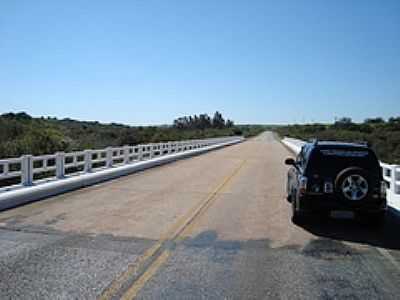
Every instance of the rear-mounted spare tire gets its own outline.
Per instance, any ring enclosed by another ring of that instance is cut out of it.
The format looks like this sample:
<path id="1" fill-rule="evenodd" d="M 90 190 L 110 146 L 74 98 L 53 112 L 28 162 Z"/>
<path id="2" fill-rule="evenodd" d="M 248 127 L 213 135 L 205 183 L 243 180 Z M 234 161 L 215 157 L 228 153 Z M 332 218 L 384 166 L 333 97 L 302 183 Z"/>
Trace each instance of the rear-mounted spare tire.
<path id="1" fill-rule="evenodd" d="M 349 202 L 350 201 L 356 204 L 356 203 L 365 199 L 369 196 L 372 186 L 371 178 L 371 174 L 367 171 L 361 168 L 357 167 L 351 167 L 343 170 L 337 175 L 335 182 L 335 190 L 342 200 Z"/>

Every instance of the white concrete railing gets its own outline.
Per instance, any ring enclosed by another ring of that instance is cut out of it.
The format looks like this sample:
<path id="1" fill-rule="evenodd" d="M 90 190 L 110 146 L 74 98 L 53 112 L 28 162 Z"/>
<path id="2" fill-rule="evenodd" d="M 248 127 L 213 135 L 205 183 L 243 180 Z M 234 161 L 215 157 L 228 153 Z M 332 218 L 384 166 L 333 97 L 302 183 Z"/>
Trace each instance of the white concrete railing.
<path id="1" fill-rule="evenodd" d="M 87 150 L 69 153 L 60 152 L 49 155 L 37 156 L 27 155 L 17 158 L 4 159 L 0 160 L 0 181 L 13 178 L 17 179 L 20 178 L 19 183 L 1 188 L 0 191 L 8 191 L 21 186 L 32 186 L 34 183 L 49 179 L 62 179 L 70 176 L 94 172 L 98 170 L 120 166 L 154 158 L 166 155 L 228 142 L 240 139 L 242 138 L 235 136 L 198 140 L 189 140 L 185 141 L 161 143 L 118 147 L 109 147 L 104 149 L 92 150 Z M 36 179 L 39 175 L 40 179 Z"/>
<path id="2" fill-rule="evenodd" d="M 1 160 L 0 165 L 0 175 L 3 180 L 15 177 L 21 179 L 19 184 L 2 188 L 0 194 L 0 210 L 8 209 L 20 205 L 39 200 L 109 180 L 181 159 L 190 157 L 235 144 L 243 141 L 244 137 L 227 137 L 214 139 L 185 141 L 111 148 L 96 150 L 88 150 L 71 153 L 58 153 L 53 155 L 37 156 L 25 156 L 21 158 Z M 39 180 L 35 174 L 40 174 L 53 177 Z"/>
<path id="3" fill-rule="evenodd" d="M 388 205 L 400 212 L 400 165 L 393 165 L 380 162 L 382 169 L 383 174 L 383 178 L 386 182 L 388 186 L 387 193 L 387 197 Z M 306 142 L 298 139 L 291 138 L 285 137 L 282 141 L 286 146 L 296 153 L 296 154 L 300 152 L 301 148 Z"/>
<path id="4" fill-rule="evenodd" d="M 381 166 L 383 171 L 383 177 L 384 179 L 387 183 L 389 187 L 387 191 L 387 195 L 388 205 L 389 205 L 394 208 L 400 212 L 400 166 L 398 165 L 391 165 L 384 163 L 381 162 Z"/>

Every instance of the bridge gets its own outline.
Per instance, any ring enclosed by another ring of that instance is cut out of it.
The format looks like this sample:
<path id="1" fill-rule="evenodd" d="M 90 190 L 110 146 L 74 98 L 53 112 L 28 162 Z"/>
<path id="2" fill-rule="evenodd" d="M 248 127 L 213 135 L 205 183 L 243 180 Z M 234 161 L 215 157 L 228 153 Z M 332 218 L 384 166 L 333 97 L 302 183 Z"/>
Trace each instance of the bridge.
<path id="1" fill-rule="evenodd" d="M 72 154 L 57 153 L 53 156 L 36 158 L 26 157 L 13 162 L 0 161 L 0 177 L 18 178 L 14 185 L 3 187 L 0 196 L 4 209 L 0 214 L 0 299 L 259 299 L 334 299 L 338 298 L 369 299 L 397 299 L 400 291 L 400 241 L 398 233 L 400 222 L 395 212 L 389 214 L 385 227 L 378 230 L 367 228 L 349 220 L 331 220 L 299 226 L 293 224 L 290 219 L 290 205 L 285 199 L 285 183 L 287 169 L 283 162 L 286 157 L 293 155 L 270 131 L 245 141 L 237 137 L 227 139 L 105 149 Z M 396 173 L 385 173 L 387 180 L 397 180 Z M 43 172 L 43 177 L 34 175 Z M 45 175 L 54 172 L 51 178 Z M 14 162 L 21 167 L 11 166 Z"/>

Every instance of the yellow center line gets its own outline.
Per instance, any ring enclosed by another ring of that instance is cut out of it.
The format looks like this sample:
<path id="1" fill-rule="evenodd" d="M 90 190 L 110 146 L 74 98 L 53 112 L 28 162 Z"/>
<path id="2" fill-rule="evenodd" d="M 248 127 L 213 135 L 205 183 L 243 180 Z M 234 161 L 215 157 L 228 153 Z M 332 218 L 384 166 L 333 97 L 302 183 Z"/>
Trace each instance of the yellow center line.
<path id="1" fill-rule="evenodd" d="M 201 217 L 208 209 L 214 202 L 218 193 L 222 192 L 222 191 L 227 185 L 239 172 L 243 167 L 247 161 L 248 160 L 244 160 L 234 172 L 224 180 L 220 186 L 216 189 L 214 193 L 210 195 L 209 199 L 205 202 L 205 204 L 195 217 L 197 218 L 195 219 L 193 218 L 189 224 L 183 229 L 178 238 L 181 240 L 182 239 L 186 236 L 190 235 L 194 229 L 195 221 L 201 218 Z"/>
<path id="2" fill-rule="evenodd" d="M 220 193 L 233 177 L 235 177 L 245 164 L 247 160 L 244 160 L 231 174 L 225 177 L 222 183 L 217 186 L 214 190 L 207 195 L 206 199 L 200 202 L 199 205 L 195 206 L 175 223 L 167 232 L 162 235 L 157 243 L 150 248 L 136 261 L 134 265 L 129 266 L 125 272 L 113 281 L 109 288 L 107 288 L 99 298 L 101 300 L 107 300 L 112 298 L 117 294 L 124 284 L 131 276 L 136 274 L 143 266 L 145 262 L 155 255 L 157 251 L 161 249 L 162 245 L 167 241 L 182 240 L 184 236 L 189 234 L 194 227 L 195 219 L 198 219 L 211 205 L 215 199 L 217 194 Z M 125 299 L 133 299 L 146 283 L 166 261 L 170 253 L 168 250 L 164 250 L 138 279 L 134 283 L 125 293 L 122 298 Z M 163 260 L 159 258 L 163 256 Z M 166 251 L 168 255 L 164 254 Z M 146 277 L 142 279 L 145 275 Z"/>
<path id="3" fill-rule="evenodd" d="M 210 194 L 203 203 L 198 212 L 186 223 L 187 225 L 177 234 L 176 239 L 182 239 L 184 234 L 189 234 L 193 228 L 196 220 L 198 220 L 212 204 L 216 198 L 217 194 L 221 192 L 224 188 L 239 172 L 247 161 L 245 159 L 240 165 L 231 175 L 226 177 L 224 181 L 217 187 L 215 191 Z M 167 260 L 171 253 L 167 250 L 164 250 L 160 257 L 153 262 L 145 273 L 128 289 L 122 297 L 122 299 L 127 300 L 134 299 L 147 282 L 156 274 L 158 270 Z M 163 259 L 158 259 L 161 257 Z"/>
<path id="4" fill-rule="evenodd" d="M 182 228 L 177 232 L 173 238 L 175 240 L 182 240 L 183 236 L 188 234 L 193 227 L 196 222 L 195 221 L 201 217 L 204 213 L 209 208 L 216 198 L 217 194 L 221 192 L 226 186 L 237 174 L 242 168 L 245 164 L 247 160 L 244 160 L 231 174 L 225 177 L 222 183 L 218 185 L 216 189 L 213 192 L 209 193 L 207 197 L 196 210 L 196 211 L 191 217 L 187 219 Z"/>
<path id="5" fill-rule="evenodd" d="M 142 265 L 160 249 L 162 243 L 158 242 L 147 250 L 145 252 L 142 256 L 138 258 L 134 265 L 129 265 L 126 271 L 124 272 L 118 277 L 113 281 L 109 288 L 106 289 L 98 299 L 101 300 L 107 300 L 112 299 L 115 294 L 121 289 L 123 285 L 130 277 L 138 272 Z"/>
<path id="6" fill-rule="evenodd" d="M 121 298 L 123 300 L 129 300 L 135 298 L 138 293 L 143 287 L 156 273 L 161 266 L 166 262 L 170 255 L 170 251 L 166 250 L 151 264 L 151 265 L 143 274 L 126 292 Z"/>

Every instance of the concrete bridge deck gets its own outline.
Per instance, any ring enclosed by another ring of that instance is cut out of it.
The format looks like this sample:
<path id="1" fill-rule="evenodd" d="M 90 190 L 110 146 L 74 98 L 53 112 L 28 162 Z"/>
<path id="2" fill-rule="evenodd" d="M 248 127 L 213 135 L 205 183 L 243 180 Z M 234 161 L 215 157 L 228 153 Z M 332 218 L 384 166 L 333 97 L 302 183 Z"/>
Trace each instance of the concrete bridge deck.
<path id="1" fill-rule="evenodd" d="M 290 204 L 286 202 L 284 189 L 286 169 L 282 162 L 290 153 L 268 132 L 255 138 L 230 147 L 54 197 L 0 213 L 0 299 L 112 299 L 116 298 L 171 299 L 236 299 L 259 298 L 308 299 L 312 298 L 397 299 L 400 291 L 400 240 L 398 234 L 399 220 L 390 215 L 386 226 L 379 231 L 365 228 L 351 221 L 335 220 L 299 227 L 290 222 Z"/>

